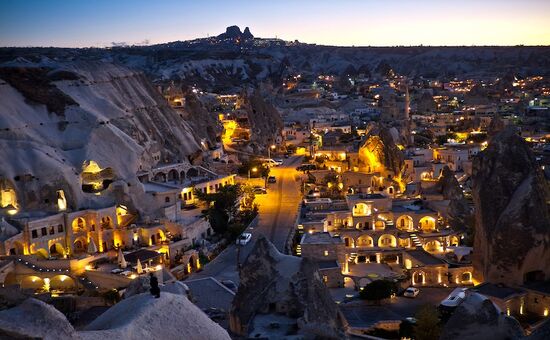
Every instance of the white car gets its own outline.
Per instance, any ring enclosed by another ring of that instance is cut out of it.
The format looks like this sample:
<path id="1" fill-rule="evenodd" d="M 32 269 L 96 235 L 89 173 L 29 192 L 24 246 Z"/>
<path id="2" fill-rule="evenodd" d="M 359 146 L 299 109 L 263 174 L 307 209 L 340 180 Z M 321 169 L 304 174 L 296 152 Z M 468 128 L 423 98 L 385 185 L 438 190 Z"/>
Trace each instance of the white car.
<path id="1" fill-rule="evenodd" d="M 420 290 L 418 288 L 410 287 L 405 290 L 403 295 L 406 297 L 414 298 L 415 297 L 419 294 Z"/>
<path id="2" fill-rule="evenodd" d="M 281 165 L 283 164 L 283 160 L 281 159 L 273 159 L 277 166 Z"/>
<path id="3" fill-rule="evenodd" d="M 238 245 L 244 246 L 245 245 L 249 242 L 250 242 L 251 238 L 252 238 L 252 234 L 250 233 L 245 233 L 247 232 L 243 233 L 237 238 L 236 243 Z"/>

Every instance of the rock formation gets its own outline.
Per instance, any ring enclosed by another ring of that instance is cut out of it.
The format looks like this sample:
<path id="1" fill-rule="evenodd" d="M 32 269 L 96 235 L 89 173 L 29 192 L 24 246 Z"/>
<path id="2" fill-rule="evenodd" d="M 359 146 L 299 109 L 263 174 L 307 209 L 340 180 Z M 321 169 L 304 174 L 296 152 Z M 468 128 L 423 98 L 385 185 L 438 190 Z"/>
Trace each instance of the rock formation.
<path id="1" fill-rule="evenodd" d="M 0 339 L 43 339 L 47 340 L 84 339 L 94 340 L 105 339 L 186 339 L 194 340 L 211 339 L 230 339 L 229 334 L 180 293 L 177 285 L 171 285 L 168 291 L 173 289 L 174 293 L 163 291 L 157 300 L 148 293 L 134 295 L 118 303 L 109 309 L 88 325 L 84 331 L 76 331 L 62 313 L 52 306 L 33 298 L 27 300 L 18 306 L 4 311 L 0 311 Z"/>
<path id="2" fill-rule="evenodd" d="M 464 301 L 457 308 L 444 327 L 440 338 L 452 340 L 481 340 L 488 339 L 503 340 L 520 339 L 524 336 L 522 327 L 515 319 L 504 314 L 487 298 L 477 293 L 470 293 Z"/>
<path id="3" fill-rule="evenodd" d="M 387 170 L 392 171 L 394 175 L 400 174 L 404 163 L 404 158 L 403 154 L 396 144 L 394 135 L 399 134 L 395 128 L 390 128 L 375 126 L 371 128 L 371 129 L 366 140 L 359 150 L 359 158 L 366 167 L 366 171 L 373 172 L 383 172 Z"/>
<path id="4" fill-rule="evenodd" d="M 487 149 L 480 153 L 473 163 L 473 197 L 475 205 L 475 230 L 473 263 L 475 279 L 489 281 L 495 283 L 522 284 L 526 281 L 550 278 L 550 217 L 548 207 L 548 187 L 532 152 L 526 143 L 512 127 L 502 131 L 491 140 Z"/>
<path id="5" fill-rule="evenodd" d="M 80 339 L 73 327 L 62 313 L 52 306 L 34 298 L 30 298 L 14 308 L 0 311 L 0 339 L 28 339 L 61 340 Z"/>
<path id="6" fill-rule="evenodd" d="M 226 32 L 222 33 L 223 34 L 218 35 L 218 39 L 222 39 L 245 40 L 253 39 L 254 37 L 251 33 L 249 28 L 247 26 L 243 32 L 242 33 L 239 27 L 235 25 L 226 28 Z"/>
<path id="7" fill-rule="evenodd" d="M 300 334 L 328 338 L 338 338 L 340 334 L 340 324 L 337 307 L 320 277 L 316 264 L 307 259 L 282 254 L 262 235 L 257 241 L 252 251 L 246 260 L 240 273 L 240 284 L 230 312 L 230 327 L 231 331 L 241 336 L 246 336 L 252 331 L 250 326 L 253 322 L 255 315 L 278 313 L 296 319 Z"/>
<path id="8" fill-rule="evenodd" d="M 198 97 L 189 90 L 185 95 L 184 118 L 193 129 L 194 133 L 199 137 L 205 139 L 213 147 L 216 143 L 217 136 L 221 135 L 223 128 L 217 118 L 217 114 L 208 111 L 206 107 L 201 102 Z"/>
<path id="9" fill-rule="evenodd" d="M 213 339 L 231 339 L 226 331 L 209 318 L 183 295 L 163 292 L 158 299 L 148 294 L 139 294 L 123 300 L 105 312 L 86 327 L 84 331 L 78 333 L 82 339 L 140 339 L 188 339 L 192 340 Z"/>
<path id="10" fill-rule="evenodd" d="M 18 204 L 23 211 L 57 211 L 57 190 L 63 190 L 69 209 L 75 209 L 113 204 L 119 196 L 129 201 L 124 203 L 133 207 L 133 201 L 147 199 L 136 176 L 138 170 L 147 170 L 162 160 L 187 162 L 189 158 L 202 150 L 198 139 L 187 122 L 171 108 L 143 74 L 126 68 L 103 62 L 73 62 L 59 63 L 45 59 L 40 63 L 21 62 L 1 66 L 5 78 L 0 80 L 0 158 L 10 161 L 0 162 L 0 180 L 7 182 L 7 186 L 15 189 Z M 93 161 L 110 176 L 100 196 L 84 192 L 82 188 L 84 167 Z M 40 83 L 38 94 L 31 94 L 27 88 L 27 83 L 21 77 Z M 17 77 L 9 76 L 15 69 L 20 70 Z M 62 77 L 58 74 L 71 74 Z M 141 204 L 143 208 L 149 205 Z"/>
<path id="11" fill-rule="evenodd" d="M 275 143 L 276 137 L 280 135 L 283 127 L 283 122 L 279 112 L 277 110 L 273 105 L 265 101 L 260 90 L 256 89 L 249 95 L 245 95 L 243 103 L 243 107 L 247 112 L 249 124 L 251 129 L 251 141 L 260 146 L 266 146 Z"/>
<path id="12" fill-rule="evenodd" d="M 462 189 L 452 171 L 446 166 L 445 166 L 439 179 L 438 184 L 438 191 L 442 194 L 444 199 L 449 201 L 447 212 L 449 224 L 454 230 L 464 230 L 469 226 L 473 224 L 473 213 L 469 206 L 468 202 L 464 196 Z"/>

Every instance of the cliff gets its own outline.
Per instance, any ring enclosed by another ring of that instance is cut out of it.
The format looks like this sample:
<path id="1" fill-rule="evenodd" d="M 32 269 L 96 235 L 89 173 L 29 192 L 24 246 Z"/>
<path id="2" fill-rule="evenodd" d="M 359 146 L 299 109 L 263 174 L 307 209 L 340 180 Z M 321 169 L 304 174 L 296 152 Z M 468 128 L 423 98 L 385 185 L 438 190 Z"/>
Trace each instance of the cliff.
<path id="1" fill-rule="evenodd" d="M 18 204 L 24 211 L 57 211 L 58 190 L 63 190 L 70 209 L 103 206 L 122 200 L 130 206 L 145 199 L 143 189 L 136 176 L 137 171 L 153 167 L 161 160 L 186 162 L 202 151 L 195 135 L 188 123 L 170 107 L 142 73 L 112 64 L 101 62 L 73 62 L 59 63 L 45 58 L 39 63 L 32 63 L 24 60 L 0 65 L 0 156 L 4 161 L 0 163 L 0 180 L 7 187 L 15 190 Z"/>
<path id="2" fill-rule="evenodd" d="M 475 279 L 496 283 L 521 284 L 525 281 L 550 277 L 550 217 L 548 207 L 548 186 L 529 146 L 516 132 L 513 128 L 507 128 L 492 138 L 487 149 L 480 153 L 473 163 L 473 196 L 475 207 L 475 230 L 473 263 Z"/>

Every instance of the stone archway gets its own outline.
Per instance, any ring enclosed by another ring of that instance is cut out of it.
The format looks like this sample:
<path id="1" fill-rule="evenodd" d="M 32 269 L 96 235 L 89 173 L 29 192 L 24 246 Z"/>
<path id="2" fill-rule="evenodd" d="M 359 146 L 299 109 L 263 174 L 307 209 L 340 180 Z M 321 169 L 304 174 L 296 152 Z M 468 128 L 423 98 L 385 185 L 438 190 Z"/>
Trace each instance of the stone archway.
<path id="1" fill-rule="evenodd" d="M 395 236 L 390 234 L 384 234 L 380 236 L 378 240 L 378 247 L 384 248 L 385 247 L 393 247 L 393 248 L 397 247 L 397 240 Z"/>
<path id="2" fill-rule="evenodd" d="M 349 237 L 345 236 L 347 237 L 344 237 L 344 242 L 346 247 L 356 248 L 355 247 L 355 243 L 353 238 Z"/>
<path id="3" fill-rule="evenodd" d="M 33 253 L 45 259 L 47 259 L 49 256 L 49 254 L 47 250 L 43 248 L 38 248 L 40 249 L 35 249 L 37 250 Z"/>
<path id="4" fill-rule="evenodd" d="M 442 251 L 442 245 L 440 241 L 436 240 L 431 240 L 433 241 L 429 241 L 424 245 L 423 249 L 429 252 L 435 252 Z"/>
<path id="5" fill-rule="evenodd" d="M 85 230 L 86 228 L 86 221 L 81 217 L 77 217 L 72 221 L 72 225 L 73 233 L 77 233 Z"/>
<path id="6" fill-rule="evenodd" d="M 407 215 L 402 215 L 397 218 L 396 222 L 396 226 L 399 230 L 410 231 L 414 229 L 414 224 L 413 219 L 411 216 Z"/>
<path id="7" fill-rule="evenodd" d="M 176 169 L 172 169 L 168 172 L 167 177 L 167 181 L 171 182 L 175 182 L 179 181 L 179 174 L 177 170 Z"/>
<path id="8" fill-rule="evenodd" d="M 62 275 L 57 275 L 50 278 L 50 285 L 51 289 L 60 290 L 67 290 L 71 289 L 71 290 L 75 288 L 75 284 L 74 280 L 70 277 L 66 275 L 60 274 Z"/>
<path id="9" fill-rule="evenodd" d="M 421 218 L 419 222 L 419 226 L 422 231 L 425 232 L 434 232 L 436 228 L 436 223 L 435 218 L 434 218 L 430 216 L 426 216 L 422 218 Z"/>
<path id="10" fill-rule="evenodd" d="M 358 247 L 373 247 L 374 244 L 373 239 L 371 236 L 367 235 L 362 235 L 357 238 L 356 245 Z"/>
<path id="11" fill-rule="evenodd" d="M 167 178 L 166 174 L 162 172 L 159 172 L 155 174 L 153 178 L 153 181 L 158 182 L 166 182 Z"/>
<path id="12" fill-rule="evenodd" d="M 82 236 L 76 239 L 73 244 L 73 253 L 85 253 L 87 249 L 87 242 L 86 238 Z"/>
<path id="13" fill-rule="evenodd" d="M 414 285 L 425 284 L 426 282 L 426 276 L 425 272 L 421 271 L 415 271 L 412 276 L 412 284 Z"/>
<path id="14" fill-rule="evenodd" d="M 23 243 L 19 241 L 14 241 L 13 243 L 13 247 L 15 254 L 12 255 L 24 255 L 25 251 L 24 250 L 25 248 Z"/>
<path id="15" fill-rule="evenodd" d="M 51 244 L 49 248 L 49 252 L 50 256 L 57 256 L 55 257 L 63 256 L 65 255 L 65 251 L 64 247 L 60 243 L 56 242 Z"/>

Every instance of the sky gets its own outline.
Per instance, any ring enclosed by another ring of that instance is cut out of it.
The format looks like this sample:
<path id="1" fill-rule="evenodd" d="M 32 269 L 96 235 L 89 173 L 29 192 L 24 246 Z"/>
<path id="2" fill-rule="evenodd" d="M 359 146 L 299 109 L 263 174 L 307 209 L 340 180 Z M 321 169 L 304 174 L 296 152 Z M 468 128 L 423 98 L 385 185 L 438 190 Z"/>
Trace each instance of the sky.
<path id="1" fill-rule="evenodd" d="M 239 25 L 243 31 L 247 25 L 256 37 L 277 38 L 327 45 L 348 46 L 442 45 L 550 45 L 550 0 L 317 0 L 227 0 L 223 1 L 201 0 L 18 0 L 0 0 L 0 46 L 108 47 L 118 43 L 135 44 L 151 44 L 191 39 L 220 34 L 230 25 Z"/>

